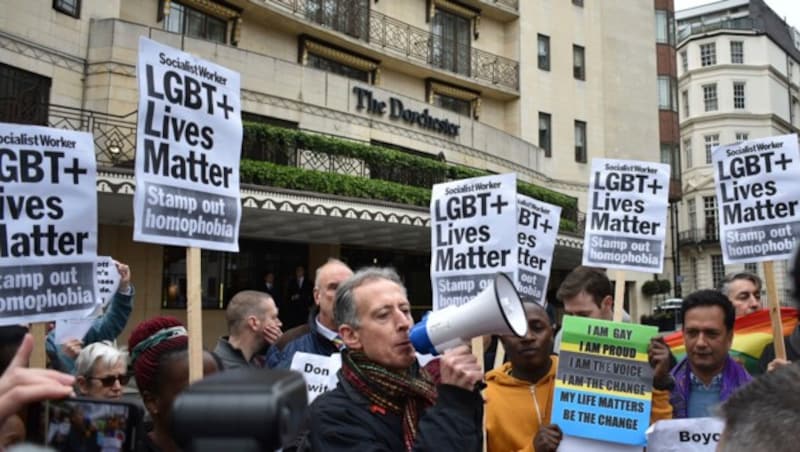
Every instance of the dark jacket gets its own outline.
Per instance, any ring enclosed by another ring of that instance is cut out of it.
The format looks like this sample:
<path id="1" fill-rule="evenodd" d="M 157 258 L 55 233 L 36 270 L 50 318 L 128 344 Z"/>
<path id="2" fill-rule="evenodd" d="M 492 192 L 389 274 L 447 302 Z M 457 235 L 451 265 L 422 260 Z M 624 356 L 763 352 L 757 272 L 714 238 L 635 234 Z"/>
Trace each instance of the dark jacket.
<path id="1" fill-rule="evenodd" d="M 340 374 L 339 383 L 335 389 L 318 397 L 310 407 L 309 425 L 313 426 L 309 435 L 312 451 L 357 451 L 364 452 L 391 451 L 404 451 L 402 416 L 375 410 L 364 396 L 342 379 Z M 422 414 L 419 422 L 414 451 L 443 451 L 476 452 L 482 449 L 483 400 L 478 392 L 472 392 L 450 385 L 439 385 L 437 403 Z"/>
<path id="2" fill-rule="evenodd" d="M 784 342 L 787 360 L 796 363 L 800 362 L 800 323 L 790 335 L 784 338 Z M 770 342 L 764 349 L 759 361 L 759 366 L 762 373 L 766 373 L 769 364 L 776 356 L 774 342 Z"/>
<path id="3" fill-rule="evenodd" d="M 229 336 L 220 337 L 214 350 L 214 354 L 219 358 L 223 365 L 224 370 L 240 368 L 263 368 L 263 359 L 264 361 L 263 348 L 261 352 L 254 354 L 249 363 L 245 358 L 241 350 L 234 348 L 229 341 Z"/>
<path id="4" fill-rule="evenodd" d="M 314 309 L 309 316 L 307 324 L 292 329 L 283 334 L 281 339 L 269 348 L 266 355 L 266 367 L 271 368 L 279 368 L 288 369 L 296 351 L 326 356 L 330 356 L 338 351 L 337 347 L 329 340 L 318 331 L 316 320 L 318 309 Z"/>

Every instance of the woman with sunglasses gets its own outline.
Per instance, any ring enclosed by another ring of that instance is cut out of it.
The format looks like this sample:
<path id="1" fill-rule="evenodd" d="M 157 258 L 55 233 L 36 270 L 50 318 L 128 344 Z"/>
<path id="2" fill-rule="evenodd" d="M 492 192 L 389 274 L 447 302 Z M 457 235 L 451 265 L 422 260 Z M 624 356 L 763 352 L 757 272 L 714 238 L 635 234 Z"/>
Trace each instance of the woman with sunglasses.
<path id="1" fill-rule="evenodd" d="M 84 348 L 80 353 L 76 361 L 76 388 L 79 395 L 87 397 L 106 399 L 121 399 L 123 392 L 123 388 L 128 382 L 130 378 L 126 371 L 127 354 L 104 342 L 96 342 Z"/>

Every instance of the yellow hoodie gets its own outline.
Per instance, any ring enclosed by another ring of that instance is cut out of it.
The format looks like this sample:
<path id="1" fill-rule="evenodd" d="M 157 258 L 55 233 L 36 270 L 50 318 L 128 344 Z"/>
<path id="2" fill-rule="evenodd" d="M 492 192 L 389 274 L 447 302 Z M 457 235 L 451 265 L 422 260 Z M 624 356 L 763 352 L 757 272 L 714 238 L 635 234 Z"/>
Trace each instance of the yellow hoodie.
<path id="1" fill-rule="evenodd" d="M 511 362 L 506 362 L 502 367 L 490 371 L 486 377 L 486 418 L 487 448 L 488 452 L 533 451 L 533 440 L 540 426 L 550 424 L 556 372 L 558 365 L 558 357 L 552 354 L 551 359 L 552 364 L 547 374 L 534 384 L 511 376 Z"/>

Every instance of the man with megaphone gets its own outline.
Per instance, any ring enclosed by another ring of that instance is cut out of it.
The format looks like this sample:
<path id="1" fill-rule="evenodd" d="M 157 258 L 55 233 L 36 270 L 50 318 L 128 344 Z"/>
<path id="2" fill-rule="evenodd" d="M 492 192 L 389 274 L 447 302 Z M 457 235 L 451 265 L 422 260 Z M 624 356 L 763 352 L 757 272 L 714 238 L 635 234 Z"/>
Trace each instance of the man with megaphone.
<path id="1" fill-rule="evenodd" d="M 439 362 L 438 378 L 419 366 L 409 335 L 413 323 L 410 304 L 399 276 L 391 269 L 367 268 L 359 271 L 340 285 L 336 293 L 334 316 L 340 335 L 346 346 L 342 353 L 342 362 L 337 388 L 319 396 L 310 407 L 310 424 L 312 428 L 309 437 L 313 450 L 336 451 L 365 450 L 440 450 L 479 451 L 482 446 L 482 426 L 483 400 L 475 385 L 483 379 L 483 371 L 467 346 L 457 346 L 444 352 Z"/>

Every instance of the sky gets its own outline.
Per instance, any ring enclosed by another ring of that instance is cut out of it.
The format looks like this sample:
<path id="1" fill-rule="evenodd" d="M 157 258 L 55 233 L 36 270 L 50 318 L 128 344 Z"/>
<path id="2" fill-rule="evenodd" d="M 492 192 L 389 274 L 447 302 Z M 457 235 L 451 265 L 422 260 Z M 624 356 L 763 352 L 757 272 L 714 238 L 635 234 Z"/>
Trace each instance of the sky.
<path id="1" fill-rule="evenodd" d="M 788 24 L 800 30 L 800 1 L 796 0 L 765 0 L 768 6 L 775 11 L 778 15 L 786 20 Z M 715 0 L 674 0 L 675 11 L 677 11 L 704 4 L 712 3 Z"/>

